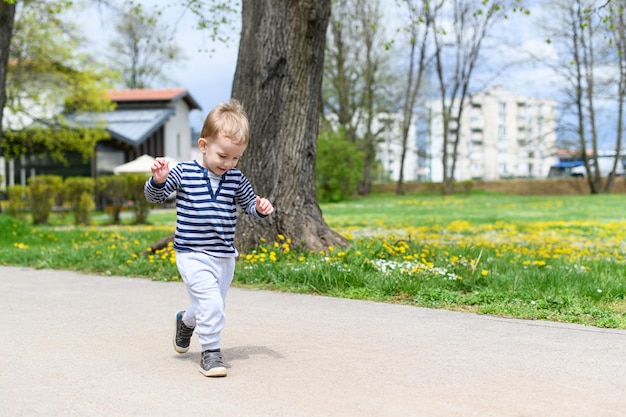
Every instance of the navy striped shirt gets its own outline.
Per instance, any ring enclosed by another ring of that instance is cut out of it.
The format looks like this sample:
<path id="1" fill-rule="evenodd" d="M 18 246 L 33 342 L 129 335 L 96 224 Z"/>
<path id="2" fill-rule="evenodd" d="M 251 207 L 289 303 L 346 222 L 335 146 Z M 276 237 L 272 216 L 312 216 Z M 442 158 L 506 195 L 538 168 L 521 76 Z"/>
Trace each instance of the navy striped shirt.
<path id="1" fill-rule="evenodd" d="M 261 218 L 267 217 L 256 211 L 256 195 L 248 179 L 237 169 L 231 169 L 222 175 L 216 190 L 212 188 L 208 170 L 195 161 L 177 163 L 170 171 L 165 184 L 156 184 L 151 177 L 145 184 L 144 191 L 147 200 L 156 203 L 163 203 L 171 193 L 176 192 L 176 208 L 177 216 L 174 249 L 181 252 L 197 251 L 220 257 L 232 257 L 238 254 L 233 244 L 235 235 L 238 204 L 246 214 Z"/>

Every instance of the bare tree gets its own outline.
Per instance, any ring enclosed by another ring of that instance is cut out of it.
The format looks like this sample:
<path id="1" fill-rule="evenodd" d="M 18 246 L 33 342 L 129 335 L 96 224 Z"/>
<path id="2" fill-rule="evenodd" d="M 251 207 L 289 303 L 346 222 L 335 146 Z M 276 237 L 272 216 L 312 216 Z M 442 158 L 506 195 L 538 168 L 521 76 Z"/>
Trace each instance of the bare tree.
<path id="1" fill-rule="evenodd" d="M 358 37 L 353 17 L 354 13 L 350 7 L 353 3 L 349 0 L 341 0 L 333 3 L 325 52 L 323 88 L 323 105 L 321 114 L 323 122 L 330 130 L 333 123 L 325 118 L 329 115 L 333 115 L 346 138 L 350 141 L 356 143 L 357 139 L 358 111 L 361 105 L 359 83 L 361 79 L 361 72 L 359 56 L 360 52 L 360 42 L 355 42 Z"/>
<path id="2" fill-rule="evenodd" d="M 331 0 L 276 2 L 269 0 L 243 0 L 242 5 L 242 30 L 232 96 L 242 101 L 248 111 L 251 127 L 251 142 L 241 161 L 241 168 L 249 177 L 258 193 L 268 197 L 276 207 L 276 213 L 264 222 L 256 222 L 242 215 L 235 239 L 236 247 L 245 252 L 263 238 L 270 241 L 281 234 L 310 249 L 320 249 L 335 245 L 347 245 L 347 240 L 330 229 L 323 219 L 315 194 L 315 165 L 316 145 L 320 116 L 322 78 L 326 32 L 331 10 Z"/>
<path id="3" fill-rule="evenodd" d="M 591 146 L 594 151 L 598 151 L 598 142 L 595 105 L 594 97 L 595 93 L 595 69 L 594 38 L 596 27 L 592 24 L 587 24 L 586 6 L 582 3 L 586 1 L 574 0 L 565 11 L 570 15 L 569 26 L 572 35 L 571 42 L 576 88 L 575 92 L 578 124 L 578 131 L 581 142 L 581 151 L 587 172 L 592 193 L 598 192 L 601 179 L 597 157 L 597 152 L 593 152 L 592 158 L 595 162 L 596 171 L 592 175 L 587 152 L 586 123 L 588 123 Z"/>
<path id="4" fill-rule="evenodd" d="M 109 43 L 113 52 L 110 56 L 112 66 L 120 72 L 125 88 L 146 88 L 152 86 L 155 80 L 167 81 L 166 70 L 168 66 L 183 60 L 182 49 L 173 42 L 170 37 L 163 36 L 163 34 L 174 33 L 159 21 L 159 13 L 152 11 L 147 11 L 139 7 L 125 10 L 121 13 L 119 21 L 116 26 L 118 36 Z"/>
<path id="5" fill-rule="evenodd" d="M 378 122 L 379 114 L 393 110 L 390 104 L 396 102 L 389 87 L 395 82 L 384 64 L 389 61 L 390 55 L 384 46 L 385 42 L 379 1 L 355 0 L 343 0 L 334 4 L 329 30 L 326 52 L 324 95 L 323 111 L 333 116 L 348 140 L 357 143 L 364 155 L 364 172 L 358 188 L 359 194 L 366 195 L 371 191 L 372 171 L 376 159 L 379 141 L 385 125 Z"/>
<path id="6" fill-rule="evenodd" d="M 617 164 L 620 163 L 622 149 L 624 129 L 624 104 L 626 93 L 626 21 L 624 14 L 626 7 L 624 0 L 620 0 L 612 4 L 609 10 L 611 24 L 609 27 L 612 29 L 615 48 L 613 56 L 615 57 L 618 70 L 618 82 L 616 83 L 617 91 L 617 116 L 615 146 L 615 157 L 613 164 L 612 172 L 607 181 L 604 190 L 609 193 L 615 179 L 614 173 L 617 172 Z"/>
<path id="7" fill-rule="evenodd" d="M 428 19 L 432 20 L 432 30 L 434 37 L 436 74 L 439 85 L 440 110 L 443 123 L 443 145 L 442 154 L 444 193 L 449 194 L 453 191 L 453 185 L 461 135 L 462 116 L 471 91 L 470 88 L 481 53 L 483 42 L 498 19 L 505 18 L 508 9 L 518 10 L 520 1 L 514 0 L 457 0 L 451 1 L 440 0 L 427 3 Z M 452 121 L 457 125 L 451 130 Z"/>
<path id="8" fill-rule="evenodd" d="M 552 42 L 561 52 L 562 60 L 554 66 L 559 74 L 565 82 L 565 93 L 568 101 L 563 108 L 570 111 L 575 120 L 575 128 L 580 154 L 585 166 L 586 176 L 592 193 L 606 192 L 610 191 L 620 154 L 623 128 L 623 113 L 626 72 L 624 66 L 624 40 L 623 1 L 611 2 L 592 0 L 554 0 L 552 4 L 552 17 L 555 22 L 547 34 Z M 607 182 L 603 185 L 600 159 L 600 135 L 599 130 L 602 107 L 606 108 L 609 96 L 614 98 L 615 108 L 609 111 L 616 114 L 616 152 L 611 173 Z"/>
<path id="9" fill-rule="evenodd" d="M 407 31 L 409 36 L 409 63 L 406 80 L 406 86 L 402 100 L 403 105 L 401 127 L 401 151 L 399 177 L 396 186 L 396 194 L 400 195 L 404 194 L 404 173 L 410 127 L 414 121 L 414 113 L 418 95 L 421 89 L 429 57 L 429 38 L 433 14 L 428 10 L 431 6 L 428 0 L 404 0 L 410 21 Z"/>

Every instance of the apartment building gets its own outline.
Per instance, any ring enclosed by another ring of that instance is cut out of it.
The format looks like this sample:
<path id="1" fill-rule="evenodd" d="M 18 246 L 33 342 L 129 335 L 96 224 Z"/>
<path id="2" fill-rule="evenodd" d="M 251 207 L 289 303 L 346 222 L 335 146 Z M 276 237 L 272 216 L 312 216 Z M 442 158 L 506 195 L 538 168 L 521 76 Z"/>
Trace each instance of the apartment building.
<path id="1" fill-rule="evenodd" d="M 556 137 L 556 101 L 515 95 L 499 85 L 468 98 L 462 113 L 461 123 L 456 120 L 450 121 L 448 155 L 452 155 L 452 143 L 457 130 L 461 129 L 457 160 L 454 176 L 455 180 L 494 180 L 506 178 L 546 178 L 554 161 Z M 418 171 L 429 174 L 420 176 L 421 180 L 437 182 L 443 181 L 443 119 L 440 111 L 442 102 L 435 100 L 428 104 L 428 117 L 418 120 L 418 124 L 426 127 L 417 129 L 417 155 L 420 155 Z M 449 158 L 448 171 L 452 164 Z"/>
<path id="2" fill-rule="evenodd" d="M 372 130 L 379 133 L 378 145 L 376 157 L 378 163 L 376 172 L 372 172 L 374 181 L 397 181 L 400 176 L 402 153 L 402 127 L 403 119 L 402 114 L 382 113 L 372 122 Z M 403 175 L 403 181 L 419 181 L 420 167 L 417 149 L 417 127 L 416 123 L 412 123 L 408 130 L 406 148 L 404 160 Z"/>

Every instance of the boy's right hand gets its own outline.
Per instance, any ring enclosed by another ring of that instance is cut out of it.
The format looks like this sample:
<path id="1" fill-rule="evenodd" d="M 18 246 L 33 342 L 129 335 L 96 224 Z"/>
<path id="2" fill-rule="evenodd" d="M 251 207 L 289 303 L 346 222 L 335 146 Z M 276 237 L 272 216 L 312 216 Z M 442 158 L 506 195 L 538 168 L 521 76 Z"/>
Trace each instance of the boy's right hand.
<path id="1" fill-rule="evenodd" d="M 169 162 L 165 158 L 161 157 L 157 157 L 153 163 L 151 167 L 152 176 L 155 183 L 161 184 L 165 182 L 169 173 Z"/>

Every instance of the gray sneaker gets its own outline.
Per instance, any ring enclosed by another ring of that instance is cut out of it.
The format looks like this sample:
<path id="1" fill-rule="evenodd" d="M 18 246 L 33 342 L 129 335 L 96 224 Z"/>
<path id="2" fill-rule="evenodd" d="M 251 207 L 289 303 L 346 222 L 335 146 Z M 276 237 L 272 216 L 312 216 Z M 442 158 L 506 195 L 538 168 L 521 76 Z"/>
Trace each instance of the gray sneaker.
<path id="1" fill-rule="evenodd" d="M 210 377 L 224 377 L 227 375 L 227 371 L 223 361 L 221 352 L 218 348 L 217 350 L 206 350 L 202 352 L 199 371 L 205 376 Z"/>
<path id="2" fill-rule="evenodd" d="M 176 314 L 175 331 L 174 340 L 173 338 L 174 349 L 179 353 L 185 353 L 189 350 L 190 342 L 194 329 L 186 326 L 182 319 L 185 311 L 178 311 Z"/>

